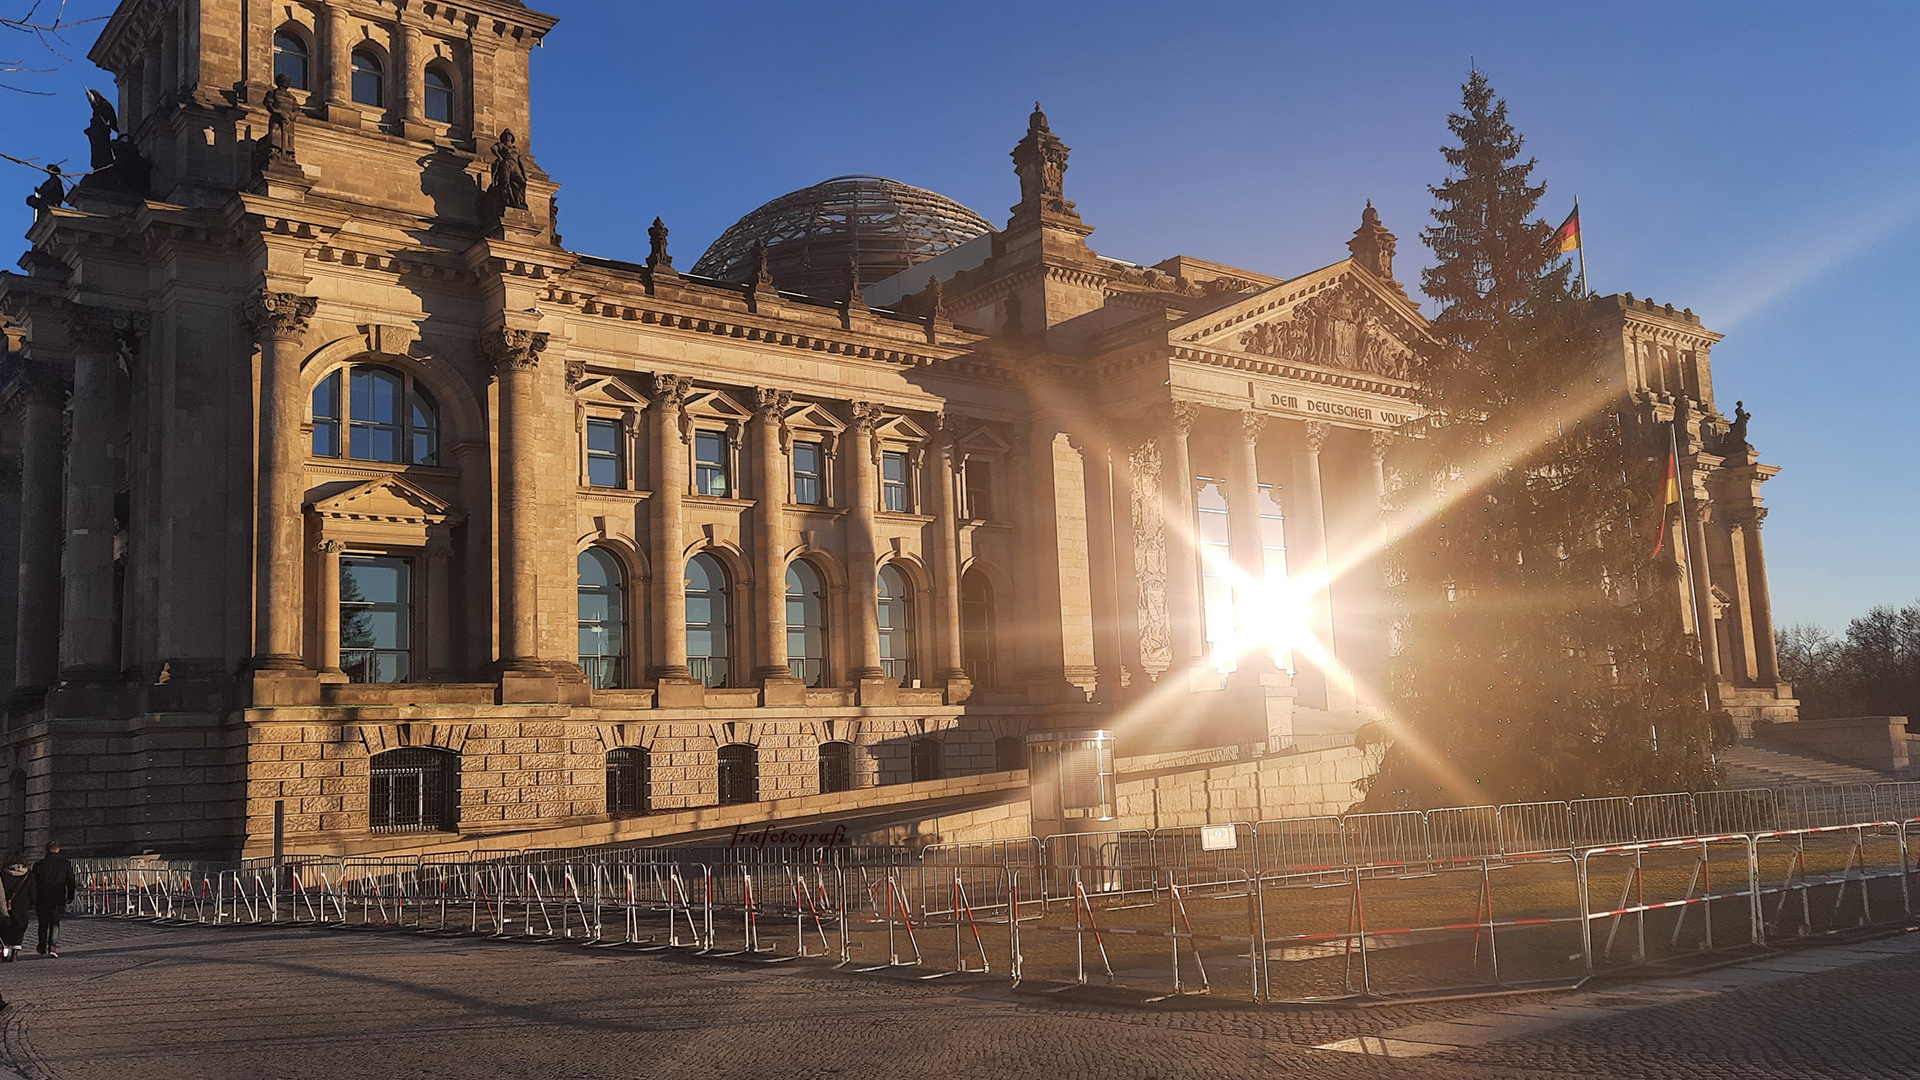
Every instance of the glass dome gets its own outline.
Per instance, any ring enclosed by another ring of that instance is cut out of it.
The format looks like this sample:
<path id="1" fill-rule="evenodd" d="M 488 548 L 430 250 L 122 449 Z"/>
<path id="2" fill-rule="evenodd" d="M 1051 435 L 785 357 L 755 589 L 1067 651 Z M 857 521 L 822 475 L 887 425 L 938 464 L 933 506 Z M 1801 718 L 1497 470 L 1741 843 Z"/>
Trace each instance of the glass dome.
<path id="1" fill-rule="evenodd" d="M 779 289 L 837 301 L 846 295 L 849 261 L 856 261 L 862 284 L 873 284 L 992 230 L 987 221 L 961 204 L 931 191 L 878 176 L 842 176 L 775 198 L 741 218 L 713 243 L 691 269 L 694 274 L 745 284 L 751 273 L 751 251 L 755 239 L 766 241 L 770 273 Z"/>

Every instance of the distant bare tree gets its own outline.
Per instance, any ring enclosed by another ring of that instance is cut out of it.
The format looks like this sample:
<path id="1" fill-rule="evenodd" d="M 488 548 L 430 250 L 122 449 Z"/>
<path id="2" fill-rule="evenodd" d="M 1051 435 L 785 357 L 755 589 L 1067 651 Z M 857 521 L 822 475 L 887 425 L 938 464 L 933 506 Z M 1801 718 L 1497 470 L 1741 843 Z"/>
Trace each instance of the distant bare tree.
<path id="1" fill-rule="evenodd" d="M 50 3 L 46 0 L 30 0 L 18 15 L 0 17 L 0 31 L 22 36 L 5 40 L 28 46 L 16 57 L 12 47 L 0 47 L 0 88 L 19 93 L 46 95 L 44 91 L 32 90 L 16 84 L 15 76 L 46 73 L 54 68 L 31 66 L 33 56 L 43 52 L 57 61 L 71 60 L 62 50 L 71 44 L 63 37 L 66 31 L 87 23 L 101 21 L 101 17 L 77 20 L 66 17 L 66 0 Z"/>

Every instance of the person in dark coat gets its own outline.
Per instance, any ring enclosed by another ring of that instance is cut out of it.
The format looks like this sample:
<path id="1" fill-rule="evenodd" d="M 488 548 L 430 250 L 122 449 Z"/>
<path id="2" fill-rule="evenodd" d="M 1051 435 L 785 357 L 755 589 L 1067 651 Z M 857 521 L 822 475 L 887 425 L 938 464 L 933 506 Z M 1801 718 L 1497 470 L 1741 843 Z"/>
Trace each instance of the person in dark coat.
<path id="1" fill-rule="evenodd" d="M 0 864 L 0 892 L 4 893 L 7 911 L 4 921 L 0 921 L 0 959 L 10 963 L 22 945 L 33 902 L 32 870 L 23 851 L 17 850 L 8 854 Z"/>
<path id="2" fill-rule="evenodd" d="M 38 953 L 57 957 L 56 934 L 65 909 L 77 895 L 77 878 L 71 861 L 60 854 L 61 849 L 57 841 L 46 844 L 46 856 L 35 864 L 32 871 L 33 901 L 38 929 Z"/>

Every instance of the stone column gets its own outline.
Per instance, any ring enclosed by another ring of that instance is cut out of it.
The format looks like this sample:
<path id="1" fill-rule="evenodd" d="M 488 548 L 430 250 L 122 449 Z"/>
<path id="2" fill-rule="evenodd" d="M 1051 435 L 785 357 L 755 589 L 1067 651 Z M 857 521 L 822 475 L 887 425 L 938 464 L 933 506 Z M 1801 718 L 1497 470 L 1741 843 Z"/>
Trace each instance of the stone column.
<path id="1" fill-rule="evenodd" d="M 398 114 L 403 134 L 410 138 L 425 137 L 428 132 L 424 115 L 424 68 L 428 53 L 423 47 L 420 29 L 406 21 L 404 13 L 396 25 L 393 39 L 395 48 L 390 83 L 397 95 Z"/>
<path id="2" fill-rule="evenodd" d="M 1166 533 L 1166 570 L 1172 668 L 1189 670 L 1200 665 L 1203 652 L 1203 626 L 1198 559 L 1195 541 L 1196 525 L 1192 471 L 1188 437 L 1199 407 L 1175 401 L 1162 443 L 1160 490 L 1163 502 Z"/>
<path id="3" fill-rule="evenodd" d="M 855 680 L 882 679 L 878 638 L 875 518 L 877 496 L 875 426 L 882 416 L 882 406 L 868 402 L 854 402 L 849 452 L 846 456 L 852 498 L 847 527 L 849 594 L 849 611 L 857 661 L 851 675 Z"/>
<path id="4" fill-rule="evenodd" d="M 501 554 L 501 659 L 507 671 L 530 672 L 538 670 L 537 604 L 539 508 L 540 397 L 538 383 L 541 355 L 549 343 L 547 333 L 502 327 L 485 335 L 482 347 L 498 378 L 501 415 L 499 430 Z"/>
<path id="5" fill-rule="evenodd" d="M 1717 705 L 1718 694 L 1717 685 L 1723 677 L 1717 630 L 1713 613 L 1711 573 L 1706 538 L 1706 523 L 1708 508 L 1705 498 L 1697 492 L 1689 490 L 1682 495 L 1691 505 L 1687 507 L 1686 538 L 1687 550 L 1685 554 L 1689 570 L 1696 630 L 1709 685 L 1716 687 L 1713 696 Z M 1688 475 L 1698 475 L 1691 468 Z"/>
<path id="6" fill-rule="evenodd" d="M 64 544 L 61 554 L 62 601 L 59 646 L 61 679 L 65 682 L 106 682 L 116 677 L 119 664 L 114 632 L 115 460 L 127 434 L 117 406 L 120 379 L 116 333 L 110 313 L 77 308 L 69 317 L 69 339 L 73 346 L 75 375 L 66 471 Z"/>
<path id="7" fill-rule="evenodd" d="M 1108 705 L 1119 700 L 1122 692 L 1124 659 L 1122 655 L 1118 572 L 1116 564 L 1114 479 L 1109 447 L 1104 439 L 1070 439 L 1082 458 L 1093 640 L 1095 674 L 1094 701 Z"/>
<path id="8" fill-rule="evenodd" d="M 929 467 L 930 512 L 934 519 L 935 541 L 931 552 L 934 578 L 934 623 L 938 661 L 936 678 L 948 687 L 950 702 L 964 697 L 970 685 L 962 666 L 961 649 L 960 578 L 958 547 L 959 516 L 955 490 L 958 473 L 954 448 L 958 432 L 953 418 L 943 416 L 933 444 Z"/>
<path id="9" fill-rule="evenodd" d="M 15 699 L 38 694 L 56 682 L 59 632 L 62 456 L 60 395 L 62 385 L 43 362 L 29 362 L 14 386 L 12 401 L 22 412 L 20 533 L 15 648 Z"/>
<path id="10" fill-rule="evenodd" d="M 1772 686 L 1779 682 L 1777 647 L 1771 615 L 1770 596 L 1762 538 L 1762 524 L 1767 514 L 1767 508 L 1756 506 L 1747 511 L 1742 522 L 1743 545 L 1747 576 L 1748 604 L 1753 631 L 1757 679 L 1763 685 Z"/>
<path id="11" fill-rule="evenodd" d="M 1110 513 L 1112 520 L 1116 621 L 1124 683 L 1134 689 L 1146 684 L 1147 678 L 1143 663 L 1141 611 L 1144 563 L 1159 565 L 1158 551 L 1150 555 L 1143 550 L 1149 541 L 1141 536 L 1134 512 L 1137 495 L 1134 482 L 1135 460 L 1139 452 L 1128 440 L 1111 446 L 1111 471 Z"/>
<path id="12" fill-rule="evenodd" d="M 1743 523 L 1736 517 L 1728 522 L 1725 529 L 1733 587 L 1732 611 L 1735 624 L 1732 636 L 1733 655 L 1729 659 L 1735 669 L 1733 675 L 1736 681 L 1751 685 L 1759 680 L 1750 591 L 1749 573 L 1746 560 Z"/>
<path id="13" fill-rule="evenodd" d="M 249 300 L 247 316 L 260 340 L 259 441 L 256 495 L 256 573 L 254 669 L 295 671 L 304 668 L 302 607 L 305 465 L 309 450 L 303 435 L 306 408 L 300 371 L 302 343 L 317 303 L 315 299 L 284 292 L 267 291 Z"/>
<path id="14" fill-rule="evenodd" d="M 344 678 L 341 666 L 341 626 L 339 594 L 341 569 L 340 558 L 347 544 L 339 540 L 323 539 L 314 548 L 320 559 L 317 575 L 318 583 L 316 602 L 318 609 L 318 668 L 326 682 L 329 675 Z"/>
<path id="15" fill-rule="evenodd" d="M 412 680 L 442 682 L 452 680 L 452 608 L 454 600 L 449 563 L 454 546 L 447 536 L 431 535 L 423 548 L 426 565 L 426 678 Z"/>
<path id="16" fill-rule="evenodd" d="M 753 516 L 755 544 L 755 575 L 759 580 L 759 665 L 753 673 L 769 697 L 763 704 L 776 704 L 770 697 L 784 695 L 783 703 L 804 705 L 804 690 L 789 670 L 786 635 L 785 591 L 787 536 L 785 508 L 789 498 L 789 471 L 783 446 L 785 414 L 791 400 L 789 392 L 759 387 L 752 425 L 758 486 Z"/>
<path id="17" fill-rule="evenodd" d="M 1266 670 L 1276 666 L 1271 645 L 1262 635 L 1260 609 L 1271 600 L 1265 593 L 1265 556 L 1260 518 L 1257 452 L 1259 436 L 1268 420 L 1264 415 L 1249 411 L 1240 412 L 1238 436 L 1230 440 L 1227 485 L 1229 516 L 1229 559 L 1242 578 L 1234 588 L 1240 669 Z"/>
<path id="18" fill-rule="evenodd" d="M 654 397 L 648 409 L 653 477 L 652 493 L 647 506 L 651 564 L 650 599 L 652 660 L 646 677 L 653 683 L 689 683 L 685 618 L 685 575 L 682 509 L 689 469 L 688 446 L 691 436 L 683 406 L 690 386 L 686 379 L 667 374 L 654 375 Z"/>
<path id="19" fill-rule="evenodd" d="M 1287 506 L 1288 542 L 1290 577 L 1296 550 L 1302 555 L 1304 575 L 1315 585 L 1309 600 L 1311 607 L 1311 631 L 1315 640 L 1312 652 L 1320 654 L 1317 661 L 1309 655 L 1303 664 L 1302 649 L 1295 652 L 1296 669 L 1311 669 L 1313 676 L 1307 688 L 1314 691 L 1316 682 L 1324 686 L 1324 708 L 1330 712 L 1349 712 L 1356 706 L 1350 681 L 1340 667 L 1333 623 L 1326 526 L 1319 456 L 1329 429 L 1317 420 L 1305 423 L 1305 439 L 1295 457 L 1295 493 Z"/>
<path id="20" fill-rule="evenodd" d="M 351 101 L 351 44 L 348 15 L 345 4 L 337 1 L 324 5 L 325 29 L 321 37 L 320 56 L 314 58 L 323 66 L 325 77 L 325 96 L 328 118 L 335 119 L 357 115 L 358 109 Z"/>

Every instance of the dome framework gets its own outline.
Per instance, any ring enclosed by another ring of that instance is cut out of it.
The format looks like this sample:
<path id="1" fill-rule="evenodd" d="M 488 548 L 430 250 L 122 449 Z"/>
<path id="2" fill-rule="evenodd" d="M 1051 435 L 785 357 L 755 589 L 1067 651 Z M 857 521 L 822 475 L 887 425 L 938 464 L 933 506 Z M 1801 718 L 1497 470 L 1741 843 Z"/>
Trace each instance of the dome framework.
<path id="1" fill-rule="evenodd" d="M 993 230 L 984 218 L 955 201 L 937 193 L 883 177 L 856 175 L 838 177 L 777 197 L 739 219 L 710 246 L 691 269 L 694 274 L 744 284 L 750 278 L 753 242 L 763 240 L 768 246 L 768 267 L 777 288 L 835 301 L 846 297 L 849 262 L 858 264 L 860 281 L 869 285 Z"/>

